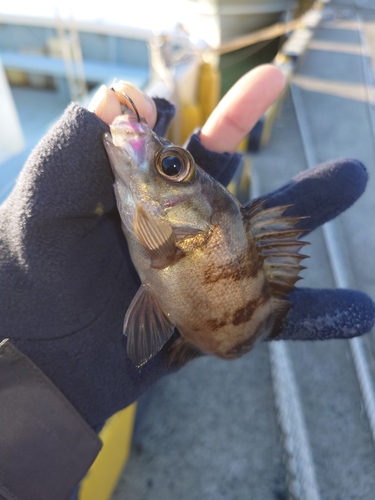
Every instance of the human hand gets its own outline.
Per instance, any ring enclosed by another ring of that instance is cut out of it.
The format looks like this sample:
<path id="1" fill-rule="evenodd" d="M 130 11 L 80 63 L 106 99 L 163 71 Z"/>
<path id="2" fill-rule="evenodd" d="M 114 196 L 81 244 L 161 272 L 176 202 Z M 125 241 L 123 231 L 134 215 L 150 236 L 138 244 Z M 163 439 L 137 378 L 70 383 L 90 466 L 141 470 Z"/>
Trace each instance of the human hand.
<path id="1" fill-rule="evenodd" d="M 126 340 L 121 333 L 124 314 L 139 286 L 139 280 L 130 260 L 116 207 L 112 186 L 113 178 L 101 138 L 112 118 L 121 112 L 118 100 L 122 93 L 118 87 L 116 92 L 104 89 L 92 108 L 103 120 L 75 105 L 71 106 L 56 126 L 32 153 L 13 192 L 0 209 L 1 256 L 0 279 L 8 293 L 0 296 L 0 315 L 4 334 L 44 372 L 66 396 L 91 426 L 97 431 L 109 416 L 134 401 L 159 377 L 172 371 L 168 366 L 168 344 L 138 372 L 126 354 Z M 228 181 L 239 159 L 238 155 L 221 155 L 222 151 L 234 152 L 238 144 L 282 90 L 283 78 L 276 68 L 263 66 L 246 75 L 217 108 L 198 136 L 193 136 L 188 147 L 199 164 L 223 183 Z M 300 209 L 312 217 L 305 224 L 311 230 L 348 207 L 363 191 L 367 178 L 362 166 L 357 162 L 335 163 L 333 170 L 324 166 L 318 179 L 312 170 L 306 174 L 306 179 L 283 188 L 269 197 L 269 204 L 285 194 L 283 203 L 294 203 L 296 212 Z M 305 319 L 312 311 L 317 320 L 309 338 L 344 337 L 365 333 L 374 320 L 374 306 L 365 295 L 351 292 L 349 303 L 358 311 L 353 327 L 349 316 L 345 318 L 345 323 L 327 331 L 332 314 L 341 290 L 310 292 L 310 302 L 306 302 L 304 293 L 296 289 L 284 331 L 292 338 L 303 335 L 292 315 Z M 155 118 L 157 133 L 161 135 L 171 117 L 171 108 L 162 100 L 156 100 L 159 112 L 157 116 L 152 104 L 140 94 L 134 96 L 130 87 L 125 88 L 151 126 Z M 316 197 L 323 196 L 327 188 L 337 184 L 338 180 L 343 184 L 339 200 L 331 196 L 322 205 L 316 204 Z M 310 178 L 318 183 L 315 192 L 306 191 Z M 203 146 L 219 151 L 215 156 Z M 319 305 L 324 294 L 324 299 L 324 310 Z"/>

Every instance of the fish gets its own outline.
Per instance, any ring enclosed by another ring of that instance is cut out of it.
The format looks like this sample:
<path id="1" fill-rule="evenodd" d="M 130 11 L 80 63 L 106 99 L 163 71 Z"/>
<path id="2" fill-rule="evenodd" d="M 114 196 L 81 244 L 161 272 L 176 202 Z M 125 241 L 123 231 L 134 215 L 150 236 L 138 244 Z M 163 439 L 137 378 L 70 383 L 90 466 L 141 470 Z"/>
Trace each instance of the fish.
<path id="1" fill-rule="evenodd" d="M 197 165 L 189 151 L 155 134 L 142 116 L 127 113 L 115 118 L 103 140 L 114 176 L 114 191 L 123 231 L 127 241 L 131 259 L 140 278 L 141 285 L 126 312 L 123 331 L 127 338 L 127 355 L 139 369 L 165 345 L 177 329 L 179 336 L 170 348 L 169 362 L 181 366 L 191 359 L 208 354 L 226 360 L 238 358 L 251 350 L 256 341 L 277 336 L 291 306 L 287 296 L 300 278 L 299 272 L 306 268 L 300 264 L 305 257 L 299 250 L 308 243 L 297 239 L 305 232 L 295 226 L 303 217 L 288 217 L 283 214 L 291 205 L 266 208 L 265 201 L 251 201 L 245 207 L 223 186 Z"/>

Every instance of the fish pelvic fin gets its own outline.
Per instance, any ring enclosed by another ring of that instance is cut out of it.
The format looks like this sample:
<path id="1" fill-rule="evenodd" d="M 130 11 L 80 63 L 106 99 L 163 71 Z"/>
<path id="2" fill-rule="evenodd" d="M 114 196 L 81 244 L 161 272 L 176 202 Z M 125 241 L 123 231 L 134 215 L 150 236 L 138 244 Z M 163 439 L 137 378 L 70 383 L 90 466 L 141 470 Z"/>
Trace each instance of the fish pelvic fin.
<path id="1" fill-rule="evenodd" d="M 135 234 L 137 238 L 142 245 L 148 252 L 151 262 L 151 267 L 156 268 L 163 268 L 173 263 L 180 253 L 176 246 L 176 236 L 172 228 L 166 223 L 155 218 L 152 214 L 148 212 L 139 204 L 136 207 L 133 224 Z"/>
<path id="2" fill-rule="evenodd" d="M 139 369 L 141 367 L 160 350 L 172 335 L 175 327 L 168 313 L 162 310 L 150 288 L 146 285 L 142 284 L 129 307 L 125 317 L 123 332 L 127 337 L 127 352 L 128 356 Z"/>
<path id="3" fill-rule="evenodd" d="M 188 362 L 196 358 L 205 355 L 198 348 L 181 337 L 179 337 L 172 345 L 170 349 L 170 353 L 168 362 L 168 366 L 177 365 L 175 366 L 182 367 Z"/>
<path id="4" fill-rule="evenodd" d="M 288 313 L 291 305 L 286 299 L 289 293 L 294 289 L 296 282 L 303 278 L 298 275 L 306 267 L 299 263 L 308 256 L 299 253 L 301 249 L 309 243 L 298 240 L 306 231 L 295 227 L 297 223 L 307 217 L 292 217 L 284 216 L 284 212 L 293 205 L 285 205 L 264 209 L 265 200 L 252 202 L 242 210 L 245 221 L 255 242 L 256 248 L 263 261 L 263 268 L 271 301 L 271 312 L 267 322 L 267 337 L 274 337 L 279 333 L 282 321 Z"/>

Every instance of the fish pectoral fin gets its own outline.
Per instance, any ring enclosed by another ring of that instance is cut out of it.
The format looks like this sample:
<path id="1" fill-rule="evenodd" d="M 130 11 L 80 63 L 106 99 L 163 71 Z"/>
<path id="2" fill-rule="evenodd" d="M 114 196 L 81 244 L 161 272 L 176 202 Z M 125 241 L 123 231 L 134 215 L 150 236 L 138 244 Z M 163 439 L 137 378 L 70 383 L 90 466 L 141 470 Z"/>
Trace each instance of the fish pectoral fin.
<path id="1" fill-rule="evenodd" d="M 204 355 L 204 353 L 202 352 L 192 344 L 185 340 L 184 338 L 180 337 L 175 341 L 171 347 L 170 352 L 168 364 L 170 366 L 174 364 L 180 367 L 184 365 L 188 362 L 196 358 Z"/>
<path id="2" fill-rule="evenodd" d="M 169 314 L 162 310 L 150 288 L 146 285 L 142 284 L 130 305 L 125 317 L 123 331 L 127 338 L 127 353 L 129 357 L 138 368 L 144 364 L 161 349 L 173 333 L 175 326 L 170 319 Z"/>
<path id="3" fill-rule="evenodd" d="M 176 237 L 172 228 L 166 223 L 157 219 L 143 208 L 139 203 L 135 211 L 133 226 L 135 235 L 144 248 L 148 251 L 151 261 L 151 266 L 155 268 L 162 268 L 171 264 L 179 252 L 176 246 Z"/>

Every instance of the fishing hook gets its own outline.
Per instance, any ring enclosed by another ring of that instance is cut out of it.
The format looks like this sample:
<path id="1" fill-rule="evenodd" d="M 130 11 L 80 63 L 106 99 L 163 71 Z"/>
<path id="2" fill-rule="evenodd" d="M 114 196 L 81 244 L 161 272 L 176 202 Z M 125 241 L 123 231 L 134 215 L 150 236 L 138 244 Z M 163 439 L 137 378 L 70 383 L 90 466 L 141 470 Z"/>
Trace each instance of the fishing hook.
<path id="1" fill-rule="evenodd" d="M 123 92 L 120 93 L 130 102 L 130 103 L 134 110 L 137 117 L 138 123 L 140 123 L 141 122 L 140 115 L 134 102 L 128 95 Z M 112 86 L 111 89 L 112 90 L 115 92 L 115 90 Z"/>

